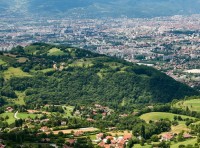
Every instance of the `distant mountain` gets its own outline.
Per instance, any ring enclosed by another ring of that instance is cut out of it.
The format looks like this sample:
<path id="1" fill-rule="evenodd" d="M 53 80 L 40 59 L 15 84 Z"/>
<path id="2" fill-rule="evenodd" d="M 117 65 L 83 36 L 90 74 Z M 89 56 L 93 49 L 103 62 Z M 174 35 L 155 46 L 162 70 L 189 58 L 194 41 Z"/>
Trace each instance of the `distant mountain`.
<path id="1" fill-rule="evenodd" d="M 0 12 L 14 12 L 11 14 L 18 14 L 18 13 L 41 16 L 69 16 L 97 18 L 100 17 L 119 17 L 123 16 L 132 17 L 154 17 L 161 16 L 182 15 L 186 15 L 200 13 L 200 0 L 1 0 L 0 7 Z"/>
<path id="2" fill-rule="evenodd" d="M 43 44 L 33 44 L 35 45 L 28 46 L 24 48 L 18 47 L 9 52 L 12 54 L 0 55 L 1 62 L 0 67 L 0 85 L 0 96 L 5 102 L 10 98 L 17 98 L 16 90 L 17 91 L 25 92 L 25 102 L 29 104 L 33 103 L 38 104 L 57 104 L 62 102 L 66 103 L 85 102 L 103 102 L 109 104 L 119 104 L 125 101 L 127 104 L 136 103 L 163 103 L 170 102 L 174 99 L 180 99 L 186 96 L 198 95 L 200 93 L 186 85 L 176 81 L 172 78 L 151 67 L 141 66 L 115 58 L 90 52 L 90 51 L 62 46 L 58 46 Z"/>

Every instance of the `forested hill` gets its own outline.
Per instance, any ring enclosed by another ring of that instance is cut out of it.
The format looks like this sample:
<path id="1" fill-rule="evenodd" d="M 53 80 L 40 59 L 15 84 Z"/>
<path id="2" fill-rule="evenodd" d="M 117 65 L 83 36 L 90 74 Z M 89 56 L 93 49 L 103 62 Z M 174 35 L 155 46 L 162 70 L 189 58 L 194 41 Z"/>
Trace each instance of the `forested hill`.
<path id="1" fill-rule="evenodd" d="M 170 77 L 150 67 L 141 66 L 118 59 L 101 55 L 84 50 L 70 47 L 58 46 L 37 43 L 26 47 L 25 48 L 18 46 L 8 53 L 0 53 L 0 95 L 0 106 L 11 100 L 20 99 L 23 97 L 26 103 L 39 104 L 48 104 L 76 103 L 101 102 L 111 104 L 115 104 L 161 102 L 169 102 L 173 99 L 180 99 L 186 96 L 197 95 L 197 91 L 183 84 L 176 81 Z"/>

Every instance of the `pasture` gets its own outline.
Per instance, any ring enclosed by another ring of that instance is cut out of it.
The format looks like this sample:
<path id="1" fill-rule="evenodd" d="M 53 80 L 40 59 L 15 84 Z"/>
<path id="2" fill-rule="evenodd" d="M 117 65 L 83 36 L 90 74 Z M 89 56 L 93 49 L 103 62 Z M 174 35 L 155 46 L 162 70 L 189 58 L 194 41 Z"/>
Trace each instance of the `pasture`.
<path id="1" fill-rule="evenodd" d="M 175 104 L 174 107 L 181 108 L 186 110 L 189 109 L 191 111 L 195 111 L 200 112 L 200 99 L 194 99 L 190 100 L 180 101 Z"/>

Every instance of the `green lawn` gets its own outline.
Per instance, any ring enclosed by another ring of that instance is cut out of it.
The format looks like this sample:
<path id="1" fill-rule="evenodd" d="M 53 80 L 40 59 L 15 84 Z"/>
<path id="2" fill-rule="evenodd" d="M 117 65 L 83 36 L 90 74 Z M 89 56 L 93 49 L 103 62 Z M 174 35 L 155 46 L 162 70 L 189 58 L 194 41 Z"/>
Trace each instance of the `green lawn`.
<path id="1" fill-rule="evenodd" d="M 9 124 L 11 124 L 15 122 L 14 113 L 2 113 L 4 114 L 0 114 L 0 117 L 6 118 L 4 117 L 8 116 L 9 118 L 10 119 L 6 120 L 8 123 Z"/>
<path id="2" fill-rule="evenodd" d="M 8 70 L 7 70 L 3 72 L 4 78 L 8 80 L 9 79 L 12 77 L 20 77 L 31 76 L 31 75 L 25 72 L 24 72 L 19 68 L 9 67 Z"/>
<path id="3" fill-rule="evenodd" d="M 185 109 L 187 108 L 192 111 L 195 111 L 200 112 L 200 99 L 191 99 L 193 100 L 180 101 L 173 106 L 175 107 Z"/>
<path id="4" fill-rule="evenodd" d="M 17 116 L 18 118 L 23 119 L 32 118 L 33 119 L 37 116 L 39 116 L 37 114 L 33 114 L 23 113 L 18 113 Z"/>
<path id="5" fill-rule="evenodd" d="M 149 122 L 151 119 L 153 121 L 163 119 L 168 119 L 172 121 L 175 115 L 176 116 L 181 116 L 183 119 L 188 118 L 195 119 L 195 118 L 188 116 L 175 114 L 171 113 L 159 112 L 149 112 L 151 113 L 147 113 L 140 116 L 140 118 L 146 121 L 147 122 Z"/>
<path id="6" fill-rule="evenodd" d="M 178 148 L 180 144 L 181 145 L 188 145 L 189 144 L 194 146 L 195 143 L 197 143 L 197 139 L 196 138 L 192 138 L 194 139 L 191 139 L 181 142 L 176 143 L 171 145 L 170 148 Z"/>
<path id="7" fill-rule="evenodd" d="M 59 49 L 57 48 L 52 48 L 51 50 L 50 48 L 48 55 L 51 56 L 55 56 L 64 55 L 65 53 Z"/>

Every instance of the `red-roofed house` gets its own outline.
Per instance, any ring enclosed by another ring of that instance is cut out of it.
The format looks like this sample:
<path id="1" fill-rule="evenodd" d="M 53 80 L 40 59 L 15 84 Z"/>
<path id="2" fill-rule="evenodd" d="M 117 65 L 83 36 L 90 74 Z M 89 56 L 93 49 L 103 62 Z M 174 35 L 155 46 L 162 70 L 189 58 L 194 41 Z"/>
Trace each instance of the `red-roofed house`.
<path id="1" fill-rule="evenodd" d="M 161 140 L 162 141 L 170 141 L 173 137 L 174 139 L 174 135 L 171 133 L 165 133 L 167 134 L 163 134 Z"/>
<path id="2" fill-rule="evenodd" d="M 186 132 L 183 136 L 185 139 L 190 138 L 192 138 L 192 135 L 191 135 L 187 133 Z"/>
<path id="3" fill-rule="evenodd" d="M 125 134 L 123 138 L 125 140 L 130 140 L 132 138 L 132 134 Z"/>
<path id="4" fill-rule="evenodd" d="M 100 133 L 96 135 L 96 139 L 98 140 L 102 140 L 104 136 L 104 134 L 102 133 Z"/>

